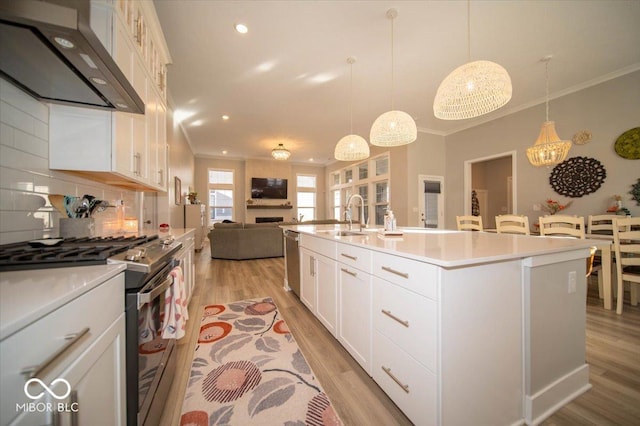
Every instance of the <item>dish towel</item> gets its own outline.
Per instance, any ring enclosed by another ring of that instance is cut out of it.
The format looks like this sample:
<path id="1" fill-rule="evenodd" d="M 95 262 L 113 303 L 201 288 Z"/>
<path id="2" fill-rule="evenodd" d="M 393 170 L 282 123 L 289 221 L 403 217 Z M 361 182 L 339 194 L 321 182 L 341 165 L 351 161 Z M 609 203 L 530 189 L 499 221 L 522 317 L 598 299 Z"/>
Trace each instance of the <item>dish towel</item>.
<path id="1" fill-rule="evenodd" d="M 165 295 L 165 313 L 162 328 L 162 337 L 165 339 L 181 339 L 185 334 L 185 326 L 188 316 L 186 293 L 183 272 L 181 266 L 177 266 L 170 271 L 169 275 L 173 280 L 172 284 L 167 289 Z"/>

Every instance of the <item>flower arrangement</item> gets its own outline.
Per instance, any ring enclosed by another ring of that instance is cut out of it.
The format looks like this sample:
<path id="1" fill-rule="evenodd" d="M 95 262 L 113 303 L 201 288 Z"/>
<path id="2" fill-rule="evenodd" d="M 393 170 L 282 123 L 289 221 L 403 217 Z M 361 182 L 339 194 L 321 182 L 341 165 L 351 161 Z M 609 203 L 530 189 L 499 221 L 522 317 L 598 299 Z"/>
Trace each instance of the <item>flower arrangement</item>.
<path id="1" fill-rule="evenodd" d="M 543 211 L 544 210 L 551 215 L 553 215 L 565 209 L 571 205 L 573 201 L 571 201 L 566 204 L 560 204 L 560 202 L 555 200 L 549 199 L 548 198 L 544 204 L 542 204 Z"/>

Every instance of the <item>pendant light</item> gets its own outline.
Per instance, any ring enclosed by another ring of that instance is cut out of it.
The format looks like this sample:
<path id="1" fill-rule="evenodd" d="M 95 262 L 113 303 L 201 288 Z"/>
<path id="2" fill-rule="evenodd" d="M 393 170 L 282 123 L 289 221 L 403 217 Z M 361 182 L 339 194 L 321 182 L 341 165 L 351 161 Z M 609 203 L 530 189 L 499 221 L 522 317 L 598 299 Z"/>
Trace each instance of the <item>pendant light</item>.
<path id="1" fill-rule="evenodd" d="M 527 149 L 526 153 L 530 163 L 536 167 L 553 165 L 558 164 L 565 160 L 572 144 L 571 141 L 561 139 L 555 131 L 555 121 L 549 121 L 549 83 L 548 66 L 552 56 L 550 55 L 540 60 L 545 62 L 546 84 L 546 120 L 542 125 L 540 133 L 534 145 Z"/>
<path id="2" fill-rule="evenodd" d="M 350 64 L 350 118 L 350 134 L 340 139 L 340 140 L 336 145 L 334 152 L 335 159 L 341 161 L 355 161 L 368 158 L 370 154 L 369 146 L 366 140 L 360 136 L 353 133 L 353 64 L 357 60 L 353 57 L 347 58 L 347 63 Z"/>
<path id="3" fill-rule="evenodd" d="M 291 155 L 290 151 L 286 149 L 282 143 L 279 143 L 277 147 L 272 150 L 271 154 L 274 159 L 279 160 L 287 160 L 290 156 Z"/>
<path id="4" fill-rule="evenodd" d="M 384 113 L 377 118 L 373 124 L 370 133 L 370 141 L 371 145 L 389 147 L 405 145 L 414 142 L 417 138 L 417 128 L 414 120 L 410 115 L 402 111 L 394 110 L 394 42 L 393 38 L 394 32 L 393 22 L 397 15 L 396 9 L 389 9 L 386 13 L 386 17 L 391 20 L 391 56 L 392 86 L 392 94 L 391 111 Z"/>
<path id="5" fill-rule="evenodd" d="M 468 62 L 452 71 L 442 82 L 437 91 L 433 106 L 435 117 L 445 120 L 458 120 L 476 117 L 489 113 L 505 105 L 512 98 L 512 86 L 509 74 L 501 65 L 490 61 L 482 60 L 471 62 L 470 0 L 467 4 L 468 20 Z"/>

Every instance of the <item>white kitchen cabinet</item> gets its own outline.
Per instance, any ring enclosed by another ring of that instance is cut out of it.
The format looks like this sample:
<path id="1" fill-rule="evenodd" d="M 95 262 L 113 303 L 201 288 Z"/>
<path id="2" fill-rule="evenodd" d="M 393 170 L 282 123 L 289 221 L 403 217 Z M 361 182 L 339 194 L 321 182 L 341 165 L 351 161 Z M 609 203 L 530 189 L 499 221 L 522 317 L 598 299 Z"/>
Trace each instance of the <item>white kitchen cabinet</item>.
<path id="1" fill-rule="evenodd" d="M 301 248 L 301 270 L 302 268 L 300 299 L 314 314 L 318 319 L 332 335 L 337 336 L 338 307 L 337 281 L 336 270 L 337 272 L 336 261 L 320 254 L 314 252 L 305 248 Z"/>
<path id="2" fill-rule="evenodd" d="M 166 106 L 165 87 L 158 84 L 158 69 L 163 70 L 169 54 L 161 41 L 159 26 L 154 31 L 148 30 L 149 15 L 156 15 L 151 2 L 132 2 L 126 5 L 120 1 L 115 12 L 111 1 L 94 1 L 91 6 L 97 12 L 91 15 L 108 21 L 108 25 L 101 23 L 95 29 L 97 35 L 145 104 L 145 115 L 85 109 L 55 105 L 50 106 L 50 145 L 49 168 L 70 171 L 99 181 L 132 189 L 167 191 Z M 146 48 L 150 33 L 154 34 L 154 62 L 152 68 L 148 61 Z M 133 37 L 131 25 L 143 29 L 135 32 L 137 39 Z"/>
<path id="3" fill-rule="evenodd" d="M 125 425 L 125 347 L 124 274 L 120 273 L 96 287 L 56 309 L 4 339 L 0 344 L 0 368 L 2 392 L 2 408 L 0 412 L 0 424 L 53 424 L 55 418 L 65 424 L 71 424 L 71 417 L 78 415 L 79 424 L 98 424 Z M 70 387 L 60 380 L 51 387 L 56 394 L 61 396 L 68 390 L 72 392 L 66 399 L 60 399 L 44 391 L 39 382 L 32 382 L 28 387 L 30 395 L 37 395 L 42 392 L 42 396 L 32 400 L 23 390 L 28 378 L 24 371 L 32 371 L 35 377 L 48 386 L 58 379 L 67 381 Z M 31 402 L 38 403 L 52 402 L 51 408 L 39 413 L 20 408 Z M 78 410 L 73 413 L 70 397 L 77 398 Z M 67 403 L 63 410 L 59 410 L 58 402 Z"/>
<path id="4" fill-rule="evenodd" d="M 205 204 L 185 204 L 184 207 L 185 211 L 184 218 L 185 221 L 184 228 L 193 228 L 195 231 L 194 238 L 195 246 L 195 250 L 198 251 L 202 250 L 205 236 L 207 231 L 206 208 Z"/>
<path id="5" fill-rule="evenodd" d="M 316 303 L 317 283 L 315 277 L 315 260 L 313 252 L 303 247 L 300 247 L 300 265 L 301 271 L 300 298 L 301 302 L 315 315 L 316 309 Z"/>
<path id="6" fill-rule="evenodd" d="M 372 330 L 371 325 L 371 302 L 372 288 L 371 277 L 368 273 L 342 263 L 338 263 L 339 272 L 339 317 L 338 340 L 367 373 L 371 375 Z"/>

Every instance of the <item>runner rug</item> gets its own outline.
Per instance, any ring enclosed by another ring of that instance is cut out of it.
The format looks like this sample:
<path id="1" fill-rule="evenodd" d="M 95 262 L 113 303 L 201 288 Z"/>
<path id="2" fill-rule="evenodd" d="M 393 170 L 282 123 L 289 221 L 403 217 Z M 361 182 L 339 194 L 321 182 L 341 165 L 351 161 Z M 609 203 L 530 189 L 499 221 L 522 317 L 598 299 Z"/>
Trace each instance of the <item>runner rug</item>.
<path id="1" fill-rule="evenodd" d="M 247 300 L 221 305 L 210 305 L 205 307 L 182 410 L 181 425 L 284 425 L 289 426 L 312 425 L 342 425 L 340 420 L 315 377 L 272 299 Z"/>

